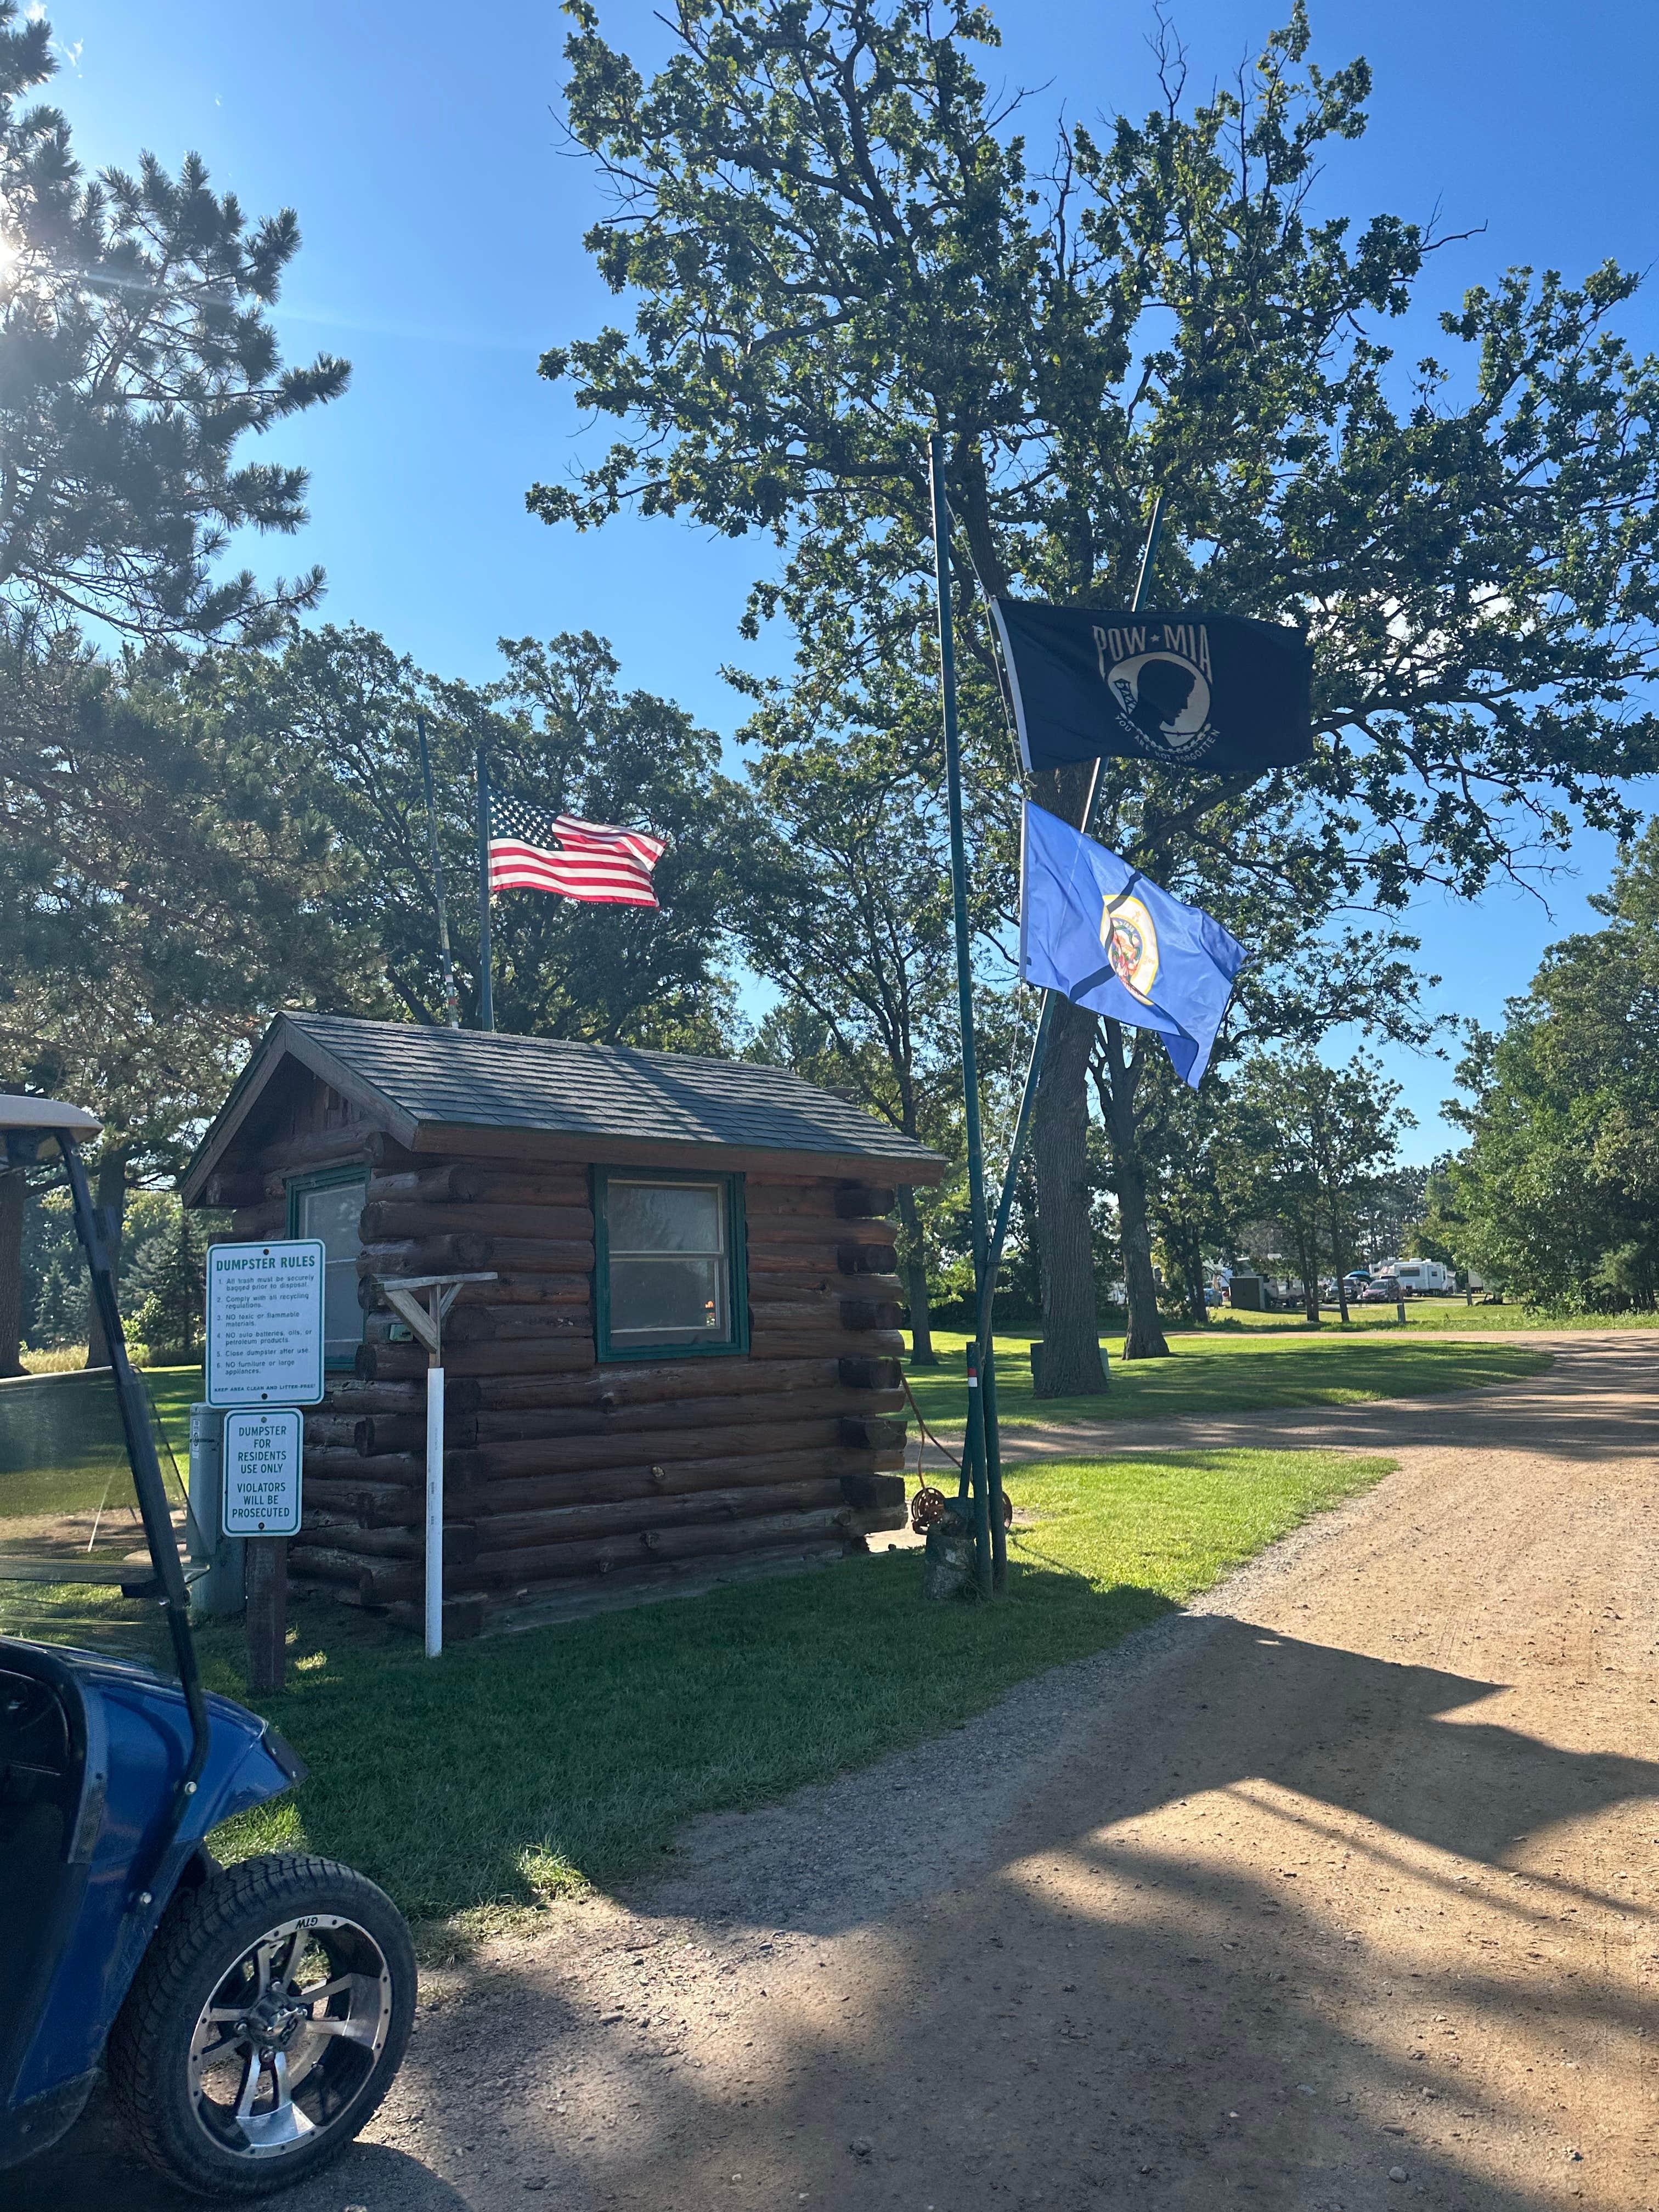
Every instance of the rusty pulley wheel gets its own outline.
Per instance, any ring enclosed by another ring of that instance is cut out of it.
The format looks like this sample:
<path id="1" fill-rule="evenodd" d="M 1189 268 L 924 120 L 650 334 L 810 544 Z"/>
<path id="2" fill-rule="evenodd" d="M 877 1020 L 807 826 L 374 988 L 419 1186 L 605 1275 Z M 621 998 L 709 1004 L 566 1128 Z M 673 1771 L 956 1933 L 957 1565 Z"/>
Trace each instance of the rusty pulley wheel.
<path id="1" fill-rule="evenodd" d="M 943 1517 L 947 1509 L 945 1498 L 941 1492 L 923 1483 L 919 1487 L 911 1502 L 909 1516 L 911 1527 L 915 1533 L 924 1534 Z"/>

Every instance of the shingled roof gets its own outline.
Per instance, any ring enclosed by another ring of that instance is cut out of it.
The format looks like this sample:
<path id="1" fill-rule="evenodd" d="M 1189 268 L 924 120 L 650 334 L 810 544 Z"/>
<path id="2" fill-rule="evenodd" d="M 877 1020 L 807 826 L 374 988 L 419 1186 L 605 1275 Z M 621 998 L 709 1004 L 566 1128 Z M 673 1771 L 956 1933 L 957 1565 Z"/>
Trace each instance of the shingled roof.
<path id="1" fill-rule="evenodd" d="M 198 1203 L 207 1180 L 244 1128 L 257 1121 L 259 1097 L 284 1060 L 298 1060 L 412 1152 L 519 1150 L 526 1138 L 551 1156 L 611 1159 L 620 1164 L 664 1160 L 677 1148 L 696 1146 L 712 1166 L 720 1154 L 791 1157 L 826 1174 L 881 1168 L 890 1182 L 933 1183 L 941 1178 L 945 1160 L 861 1108 L 775 1066 L 697 1055 L 295 1012 L 276 1018 L 194 1156 L 181 1186 L 186 1203 Z"/>

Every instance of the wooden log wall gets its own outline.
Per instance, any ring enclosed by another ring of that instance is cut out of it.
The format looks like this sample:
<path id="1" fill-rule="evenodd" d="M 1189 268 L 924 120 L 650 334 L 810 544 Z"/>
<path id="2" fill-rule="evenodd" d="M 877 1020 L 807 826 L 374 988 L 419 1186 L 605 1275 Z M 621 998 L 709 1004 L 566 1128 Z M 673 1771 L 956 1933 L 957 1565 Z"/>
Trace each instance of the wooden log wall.
<path id="1" fill-rule="evenodd" d="M 407 1340 L 375 1287 L 381 1274 L 494 1271 L 496 1281 L 465 1286 L 447 1323 L 446 1595 L 477 1607 L 580 1589 L 613 1571 L 642 1589 L 693 1563 L 747 1556 L 838 1555 L 904 1522 L 902 1351 L 890 1188 L 751 1173 L 745 1182 L 750 1350 L 747 1357 L 596 1364 L 592 1311 L 593 1226 L 588 1175 L 580 1165 L 416 1159 L 347 1114 L 325 1127 L 295 1127 L 216 1184 L 215 1202 L 234 1206 L 236 1237 L 283 1234 L 288 1176 L 362 1158 L 368 1176 L 358 1273 L 367 1323 L 354 1376 L 333 1378 L 323 1405 L 307 1413 L 305 1527 L 290 1548 L 290 1571 L 367 1604 L 401 1610 L 418 1603 L 423 1583 L 424 1351 Z"/>

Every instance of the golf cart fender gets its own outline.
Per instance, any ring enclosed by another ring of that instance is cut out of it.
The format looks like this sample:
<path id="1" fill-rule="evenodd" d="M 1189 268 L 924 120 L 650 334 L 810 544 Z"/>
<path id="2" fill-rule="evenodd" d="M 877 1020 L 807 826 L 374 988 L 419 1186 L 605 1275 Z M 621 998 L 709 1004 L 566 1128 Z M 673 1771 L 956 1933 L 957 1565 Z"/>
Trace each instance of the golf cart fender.
<path id="1" fill-rule="evenodd" d="M 39 2014 L 37 2029 L 12 2094 L 15 2102 L 41 2094 L 98 2065 L 112 2026 L 164 1913 L 181 1887 L 192 1887 L 214 1869 L 204 1838 L 221 1821 L 281 1795 L 307 1771 L 276 1731 L 249 1711 L 222 1697 L 209 1696 L 210 1744 L 207 1759 L 177 1827 L 168 1833 L 192 1746 L 188 1711 L 179 1687 L 141 1668 L 76 1655 L 78 1685 L 88 1708 L 100 1707 L 107 1760 L 101 1828 L 92 1850 L 82 1906 Z"/>

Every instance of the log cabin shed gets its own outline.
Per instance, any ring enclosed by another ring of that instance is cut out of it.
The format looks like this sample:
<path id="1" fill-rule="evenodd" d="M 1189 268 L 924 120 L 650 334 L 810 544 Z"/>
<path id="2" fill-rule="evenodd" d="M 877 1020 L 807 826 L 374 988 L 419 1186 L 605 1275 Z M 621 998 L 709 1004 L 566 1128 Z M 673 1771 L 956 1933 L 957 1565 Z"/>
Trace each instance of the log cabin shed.
<path id="1" fill-rule="evenodd" d="M 326 1397 L 306 1414 L 304 1522 L 289 1553 L 291 1576 L 411 1619 L 423 1577 L 424 1354 L 378 1294 L 382 1277 L 491 1271 L 495 1279 L 465 1285 L 446 1325 L 446 1632 L 587 1608 L 592 1600 L 718 1572 L 777 1571 L 867 1550 L 867 1536 L 904 1522 L 900 1315 L 890 1213 L 897 1185 L 938 1182 L 945 1161 L 855 1105 L 773 1066 L 691 1055 L 300 1013 L 276 1018 L 197 1151 L 181 1185 L 185 1205 L 234 1208 L 233 1237 L 316 1237 L 326 1245 Z"/>

